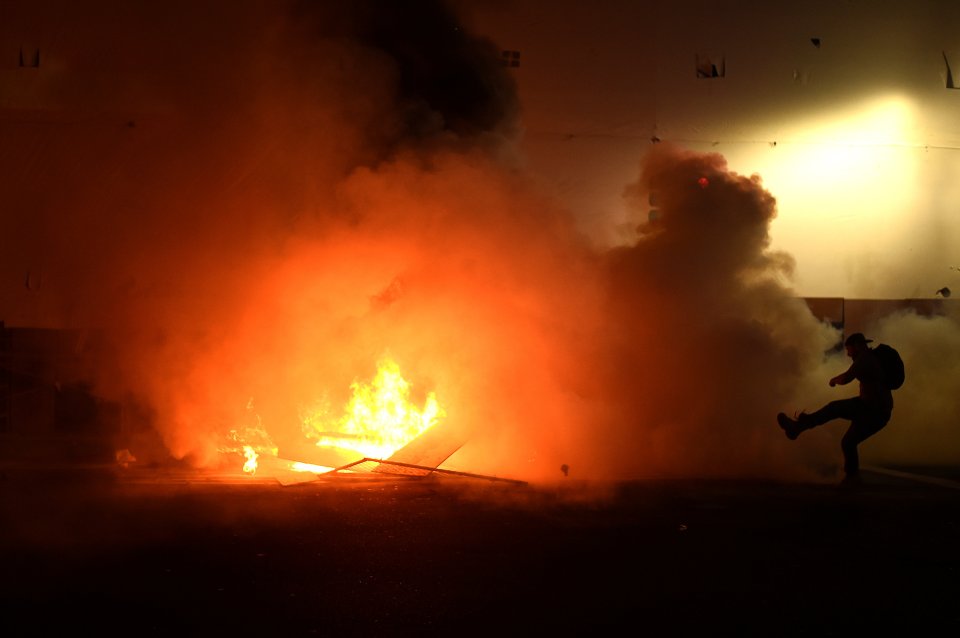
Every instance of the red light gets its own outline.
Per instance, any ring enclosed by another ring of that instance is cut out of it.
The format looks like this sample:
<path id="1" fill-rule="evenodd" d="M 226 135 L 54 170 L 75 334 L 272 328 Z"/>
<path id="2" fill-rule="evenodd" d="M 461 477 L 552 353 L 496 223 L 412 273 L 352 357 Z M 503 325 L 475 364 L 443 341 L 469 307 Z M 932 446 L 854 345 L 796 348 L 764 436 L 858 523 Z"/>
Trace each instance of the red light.
<path id="1" fill-rule="evenodd" d="M 700 177 L 697 181 L 698 185 L 702 188 L 706 188 L 709 184 L 709 180 L 705 177 Z"/>

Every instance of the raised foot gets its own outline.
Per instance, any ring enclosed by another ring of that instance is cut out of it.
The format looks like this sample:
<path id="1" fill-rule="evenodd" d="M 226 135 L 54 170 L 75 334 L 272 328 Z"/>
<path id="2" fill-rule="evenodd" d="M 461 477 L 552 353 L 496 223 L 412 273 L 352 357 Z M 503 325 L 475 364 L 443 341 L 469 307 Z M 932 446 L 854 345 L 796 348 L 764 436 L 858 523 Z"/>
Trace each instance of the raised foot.
<path id="1" fill-rule="evenodd" d="M 788 416 L 782 412 L 777 415 L 778 425 L 783 429 L 788 439 L 792 440 L 796 440 L 801 430 L 798 422 Z"/>

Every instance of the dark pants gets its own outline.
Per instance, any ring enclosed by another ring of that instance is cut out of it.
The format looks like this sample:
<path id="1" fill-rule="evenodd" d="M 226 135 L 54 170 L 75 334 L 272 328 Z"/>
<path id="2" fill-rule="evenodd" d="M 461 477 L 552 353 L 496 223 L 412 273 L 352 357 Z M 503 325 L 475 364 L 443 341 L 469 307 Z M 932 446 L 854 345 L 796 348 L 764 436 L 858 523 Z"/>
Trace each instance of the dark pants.
<path id="1" fill-rule="evenodd" d="M 857 447 L 862 442 L 882 429 L 890 419 L 890 411 L 883 408 L 866 403 L 859 396 L 847 399 L 833 401 L 811 414 L 807 415 L 804 425 L 808 427 L 814 427 L 835 419 L 846 419 L 852 422 L 842 439 L 841 446 L 844 457 L 844 470 L 847 475 L 856 474 L 859 470 L 859 459 Z"/>

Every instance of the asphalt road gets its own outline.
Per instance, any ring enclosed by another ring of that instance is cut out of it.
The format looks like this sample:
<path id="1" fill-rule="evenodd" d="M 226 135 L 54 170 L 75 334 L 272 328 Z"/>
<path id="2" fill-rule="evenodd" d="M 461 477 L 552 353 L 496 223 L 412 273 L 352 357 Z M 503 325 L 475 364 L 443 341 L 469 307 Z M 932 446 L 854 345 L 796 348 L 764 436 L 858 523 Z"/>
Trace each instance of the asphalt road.
<path id="1" fill-rule="evenodd" d="M 843 636 L 895 631 L 913 636 L 960 633 L 960 489 L 869 472 L 861 488 L 745 481 L 647 481 L 592 488 L 570 484 L 540 488 L 455 479 L 331 479 L 284 487 L 268 481 L 224 482 L 223 477 L 49 470 L 6 472 L 0 482 L 0 546 L 3 568 L 0 602 L 4 636 L 74 633 L 97 635 L 598 635 L 614 631 L 640 636 Z"/>

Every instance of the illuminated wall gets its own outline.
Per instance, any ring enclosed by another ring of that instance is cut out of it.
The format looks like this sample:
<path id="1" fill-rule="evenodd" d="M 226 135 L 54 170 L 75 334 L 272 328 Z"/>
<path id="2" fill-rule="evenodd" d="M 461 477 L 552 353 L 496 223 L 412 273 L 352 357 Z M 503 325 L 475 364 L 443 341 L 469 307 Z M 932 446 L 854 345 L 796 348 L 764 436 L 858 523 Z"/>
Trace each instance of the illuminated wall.
<path id="1" fill-rule="evenodd" d="M 797 293 L 808 296 L 885 297 L 928 297 L 944 286 L 960 286 L 960 243 L 960 217 L 955 213 L 960 194 L 960 91 L 950 88 L 960 72 L 960 38 L 956 31 L 960 6 L 947 1 L 900 2 L 855 0 L 847 2 L 758 3 L 694 1 L 680 4 L 664 2 L 552 3 L 549 11 L 536 2 L 515 2 L 467 11 L 477 25 L 505 49 L 520 51 L 520 64 L 514 71 L 522 93 L 527 164 L 557 196 L 575 207 L 584 230 L 602 244 L 623 241 L 632 231 L 620 195 L 622 185 L 634 177 L 638 157 L 656 140 L 723 154 L 736 172 L 759 173 L 779 203 L 779 216 L 772 226 L 772 247 L 790 252 L 797 260 Z"/>

